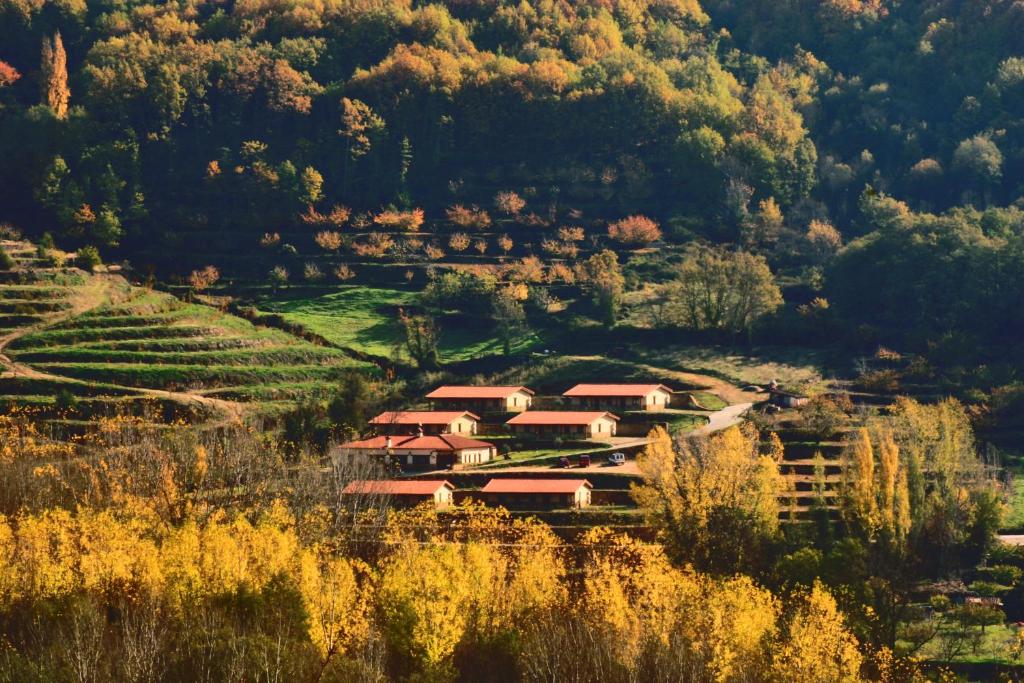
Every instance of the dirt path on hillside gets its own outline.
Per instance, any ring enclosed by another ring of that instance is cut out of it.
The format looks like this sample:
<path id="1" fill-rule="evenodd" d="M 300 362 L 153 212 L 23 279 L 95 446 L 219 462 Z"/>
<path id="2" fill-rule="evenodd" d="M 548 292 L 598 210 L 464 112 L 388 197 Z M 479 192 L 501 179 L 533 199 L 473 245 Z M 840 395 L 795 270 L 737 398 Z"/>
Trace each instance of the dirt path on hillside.
<path id="1" fill-rule="evenodd" d="M 91 275 L 88 284 L 73 288 L 73 294 L 67 299 L 71 306 L 67 309 L 46 315 L 42 322 L 16 329 L 0 337 L 0 377 L 53 381 L 85 386 L 92 386 L 91 382 L 41 371 L 31 366 L 16 361 L 4 353 L 5 349 L 16 340 L 67 321 L 112 301 L 118 288 L 128 284 L 122 277 L 110 275 Z M 184 404 L 197 404 L 220 415 L 216 421 L 205 426 L 212 427 L 241 423 L 246 413 L 246 407 L 239 403 L 193 393 L 117 385 L 118 389 L 148 397 L 170 400 Z"/>
<path id="2" fill-rule="evenodd" d="M 767 398 L 766 394 L 745 391 L 726 381 L 713 376 L 684 371 L 679 371 L 642 364 L 636 364 L 641 368 L 654 374 L 666 375 L 673 378 L 682 383 L 703 387 L 707 392 L 717 395 L 730 404 L 750 404 L 762 401 Z"/>

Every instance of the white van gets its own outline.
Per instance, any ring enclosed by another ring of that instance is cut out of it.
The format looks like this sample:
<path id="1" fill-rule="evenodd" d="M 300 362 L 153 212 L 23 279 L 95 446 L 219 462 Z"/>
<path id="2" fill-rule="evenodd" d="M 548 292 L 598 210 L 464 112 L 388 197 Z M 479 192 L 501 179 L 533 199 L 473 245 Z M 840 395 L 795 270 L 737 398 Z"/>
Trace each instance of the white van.
<path id="1" fill-rule="evenodd" d="M 624 453 L 620 452 L 616 452 L 611 454 L 608 458 L 609 464 L 617 466 L 618 465 L 622 465 L 626 462 L 626 457 Z"/>

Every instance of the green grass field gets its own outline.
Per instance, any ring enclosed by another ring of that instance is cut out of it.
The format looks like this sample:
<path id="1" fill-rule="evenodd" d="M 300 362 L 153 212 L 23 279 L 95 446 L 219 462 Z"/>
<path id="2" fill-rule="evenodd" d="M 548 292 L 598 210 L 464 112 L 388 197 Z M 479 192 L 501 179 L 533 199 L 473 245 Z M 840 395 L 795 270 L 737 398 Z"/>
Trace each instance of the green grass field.
<path id="1" fill-rule="evenodd" d="M 1024 477 L 1020 471 L 1016 471 L 1010 487 L 1009 496 L 1006 513 L 1004 517 L 1002 527 L 1007 530 L 1020 530 L 1024 529 Z"/>
<path id="2" fill-rule="evenodd" d="M 984 633 L 980 635 L 976 650 L 969 646 L 961 653 L 952 658 L 952 662 L 977 663 L 992 663 L 1019 664 L 1020 660 L 1014 660 L 1011 651 L 1011 646 L 1016 637 L 1017 630 L 1014 626 L 1007 624 L 1000 624 L 986 627 Z M 937 639 L 926 644 L 918 654 L 922 659 L 944 661 L 941 643 Z"/>
<path id="3" fill-rule="evenodd" d="M 691 392 L 694 397 L 706 410 L 713 411 L 718 411 L 728 406 L 727 402 L 716 394 L 700 391 Z"/>
<path id="4" fill-rule="evenodd" d="M 261 300 L 257 306 L 260 312 L 280 314 L 286 321 L 297 324 L 339 346 L 379 357 L 390 357 L 403 339 L 403 331 L 398 319 L 400 308 L 415 305 L 416 293 L 410 290 L 361 286 L 340 286 L 335 291 L 309 298 L 289 298 L 286 293 L 279 297 Z M 439 323 L 441 329 L 439 351 L 443 362 L 455 362 L 503 353 L 502 343 L 485 325 L 471 327 L 442 319 Z M 526 352 L 540 344 L 539 338 L 533 334 L 521 335 L 512 348 L 513 353 Z"/>

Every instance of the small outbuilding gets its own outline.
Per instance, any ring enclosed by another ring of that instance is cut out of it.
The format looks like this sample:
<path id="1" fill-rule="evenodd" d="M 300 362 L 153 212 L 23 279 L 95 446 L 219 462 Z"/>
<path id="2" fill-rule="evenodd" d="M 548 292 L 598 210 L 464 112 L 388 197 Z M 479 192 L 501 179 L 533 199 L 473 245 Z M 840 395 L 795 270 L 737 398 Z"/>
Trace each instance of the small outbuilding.
<path id="1" fill-rule="evenodd" d="M 382 435 L 341 444 L 332 449 L 330 455 L 336 465 L 356 465 L 374 459 L 389 459 L 404 470 L 423 470 L 453 468 L 457 469 L 467 465 L 483 464 L 493 459 L 496 453 L 496 447 L 490 443 L 454 434 L 427 435 L 420 433 L 412 436 L 400 436 Z"/>
<path id="2" fill-rule="evenodd" d="M 521 412 L 527 410 L 531 405 L 534 392 L 523 386 L 480 386 L 446 385 L 437 388 L 426 395 L 434 409 L 439 410 L 444 409 L 483 412 Z"/>
<path id="3" fill-rule="evenodd" d="M 414 434 L 420 431 L 426 434 L 435 435 L 448 433 L 472 435 L 476 434 L 480 417 L 468 411 L 387 411 L 376 416 L 368 423 L 379 432 L 393 435 L 404 434 Z"/>
<path id="4" fill-rule="evenodd" d="M 424 502 L 432 502 L 436 508 L 449 507 L 453 501 L 454 486 L 447 481 L 425 480 L 356 480 L 349 483 L 342 491 L 343 496 L 351 497 L 355 496 L 378 497 L 394 505 L 411 507 Z"/>
<path id="5" fill-rule="evenodd" d="M 524 509 L 580 508 L 591 505 L 591 494 L 593 487 L 587 480 L 579 479 L 501 478 L 503 479 L 492 479 L 480 490 L 479 495 L 487 504 L 509 508 Z"/>
<path id="6" fill-rule="evenodd" d="M 618 417 L 607 411 L 525 411 L 507 421 L 506 425 L 515 434 L 520 434 L 536 438 L 550 438 L 563 437 L 589 439 L 597 439 L 615 436 Z"/>
<path id="7" fill-rule="evenodd" d="M 597 408 L 627 410 L 658 411 L 667 408 L 672 401 L 673 390 L 661 384 L 578 384 L 563 393 L 563 397 L 567 398 L 573 406 L 584 408 Z"/>
<path id="8" fill-rule="evenodd" d="M 769 402 L 773 405 L 783 408 L 797 408 L 802 407 L 808 403 L 809 399 L 806 395 L 792 393 L 776 389 L 769 390 Z"/>

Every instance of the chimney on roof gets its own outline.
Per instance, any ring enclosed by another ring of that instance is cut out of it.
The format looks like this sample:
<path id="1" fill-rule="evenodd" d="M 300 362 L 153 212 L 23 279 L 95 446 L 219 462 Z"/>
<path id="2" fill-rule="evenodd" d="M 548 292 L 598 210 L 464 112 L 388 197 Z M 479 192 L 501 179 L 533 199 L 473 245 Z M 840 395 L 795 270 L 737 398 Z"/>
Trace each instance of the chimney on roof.
<path id="1" fill-rule="evenodd" d="M 418 424 L 417 427 L 417 436 L 421 439 L 424 435 L 424 430 L 422 424 Z"/>

